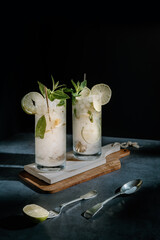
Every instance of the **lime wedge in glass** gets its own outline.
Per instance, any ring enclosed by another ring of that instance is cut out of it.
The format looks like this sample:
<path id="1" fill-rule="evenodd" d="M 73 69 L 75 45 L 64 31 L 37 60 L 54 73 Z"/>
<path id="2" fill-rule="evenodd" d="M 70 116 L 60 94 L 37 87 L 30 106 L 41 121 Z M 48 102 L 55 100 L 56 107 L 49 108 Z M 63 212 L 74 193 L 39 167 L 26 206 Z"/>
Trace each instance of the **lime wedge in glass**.
<path id="1" fill-rule="evenodd" d="M 93 95 L 93 106 L 96 111 L 99 112 L 101 111 L 101 105 L 102 107 L 101 100 L 101 96 L 97 95 Z"/>
<path id="2" fill-rule="evenodd" d="M 89 144 L 93 144 L 97 142 L 97 140 L 98 142 L 101 136 L 101 129 L 100 125 L 96 123 L 97 124 L 90 124 L 83 127 L 82 126 L 81 135 L 82 137 L 85 142 Z"/>
<path id="3" fill-rule="evenodd" d="M 31 220 L 34 222 L 41 222 L 47 219 L 47 218 L 49 214 L 49 212 L 45 209 L 42 207 L 35 204 L 28 204 L 30 205 L 26 205 L 23 209 L 24 214 Z"/>
<path id="4" fill-rule="evenodd" d="M 101 105 L 103 105 L 107 104 L 110 100 L 112 93 L 110 87 L 108 85 L 101 83 L 102 84 L 97 84 L 92 87 L 91 92 L 92 95 L 97 95 L 101 96 Z"/>
<path id="5" fill-rule="evenodd" d="M 22 109 L 28 114 L 44 114 L 45 110 L 46 112 L 46 107 L 45 100 L 41 94 L 37 92 L 31 92 L 27 94 L 22 98 L 21 103 Z"/>

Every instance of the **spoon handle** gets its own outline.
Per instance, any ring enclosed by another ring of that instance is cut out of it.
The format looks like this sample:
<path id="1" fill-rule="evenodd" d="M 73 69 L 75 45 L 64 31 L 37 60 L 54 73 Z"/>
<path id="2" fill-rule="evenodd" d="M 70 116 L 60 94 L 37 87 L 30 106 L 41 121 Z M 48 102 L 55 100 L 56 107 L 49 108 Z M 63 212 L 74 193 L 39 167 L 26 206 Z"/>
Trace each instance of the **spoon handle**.
<path id="1" fill-rule="evenodd" d="M 117 193 L 109 198 L 102 202 L 103 206 L 107 203 L 121 194 L 119 191 L 118 193 Z"/>
<path id="2" fill-rule="evenodd" d="M 102 202 L 95 205 L 89 209 L 84 212 L 83 216 L 88 219 L 92 218 L 94 216 L 102 209 L 105 204 L 121 194 L 119 191 L 118 193 L 109 198 Z"/>
<path id="3" fill-rule="evenodd" d="M 78 198 L 77 198 L 66 203 L 61 204 L 62 209 L 63 208 L 70 204 L 74 203 L 83 199 L 80 197 Z"/>
<path id="4" fill-rule="evenodd" d="M 96 196 L 97 195 L 97 191 L 96 190 L 92 190 L 94 191 L 91 191 L 81 196 L 80 197 L 70 201 L 66 203 L 61 204 L 60 208 L 61 207 L 62 208 L 70 204 L 77 202 L 77 201 L 90 199 Z"/>

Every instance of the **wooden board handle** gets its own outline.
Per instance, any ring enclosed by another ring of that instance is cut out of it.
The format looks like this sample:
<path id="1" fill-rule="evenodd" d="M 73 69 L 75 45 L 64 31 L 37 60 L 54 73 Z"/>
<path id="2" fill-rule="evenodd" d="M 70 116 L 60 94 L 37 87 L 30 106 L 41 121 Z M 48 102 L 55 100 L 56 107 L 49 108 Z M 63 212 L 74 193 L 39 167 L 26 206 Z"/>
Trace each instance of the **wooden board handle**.
<path id="1" fill-rule="evenodd" d="M 127 156 L 130 155 L 130 151 L 127 149 L 120 149 L 120 151 L 113 153 L 107 156 L 106 157 L 107 162 L 108 160 L 119 159 Z"/>

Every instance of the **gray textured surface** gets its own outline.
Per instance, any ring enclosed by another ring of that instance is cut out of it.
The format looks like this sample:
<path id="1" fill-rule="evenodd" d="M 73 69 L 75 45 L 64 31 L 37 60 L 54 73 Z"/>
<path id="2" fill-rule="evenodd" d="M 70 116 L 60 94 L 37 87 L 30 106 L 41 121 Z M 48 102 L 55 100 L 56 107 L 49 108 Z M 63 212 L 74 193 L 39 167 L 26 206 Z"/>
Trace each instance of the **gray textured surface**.
<path id="1" fill-rule="evenodd" d="M 111 240 L 126 239 L 146 239 L 160 239 L 160 227 L 159 229 L 160 216 L 160 141 L 146 140 L 137 140 L 142 147 L 139 149 L 130 148 L 131 152 L 130 156 L 126 157 L 121 160 L 122 168 L 119 170 L 84 183 L 75 186 L 55 194 L 48 194 L 37 191 L 22 183 L 17 174 L 22 170 L 24 164 L 30 163 L 34 161 L 34 138 L 32 134 L 19 134 L 8 140 L 0 142 L 0 239 L 39 239 L 68 239 L 85 239 L 90 240 L 107 239 Z M 47 220 L 37 225 L 32 225 L 26 222 L 23 216 L 22 211 L 23 206 L 30 203 L 38 204 L 48 209 L 55 207 L 61 203 L 68 201 L 87 192 L 95 188 L 99 194 L 95 199 L 84 201 L 66 208 L 60 217 L 56 219 Z M 96 203 L 105 199 L 113 195 L 116 189 L 126 182 L 140 177 L 143 181 L 142 188 L 136 193 L 129 196 L 117 198 L 107 204 L 101 212 L 93 220 L 86 220 L 81 215 L 84 211 Z M 103 145 L 109 143 L 117 141 L 124 142 L 126 139 L 103 137 Z M 68 150 L 71 150 L 71 138 L 68 136 Z"/>

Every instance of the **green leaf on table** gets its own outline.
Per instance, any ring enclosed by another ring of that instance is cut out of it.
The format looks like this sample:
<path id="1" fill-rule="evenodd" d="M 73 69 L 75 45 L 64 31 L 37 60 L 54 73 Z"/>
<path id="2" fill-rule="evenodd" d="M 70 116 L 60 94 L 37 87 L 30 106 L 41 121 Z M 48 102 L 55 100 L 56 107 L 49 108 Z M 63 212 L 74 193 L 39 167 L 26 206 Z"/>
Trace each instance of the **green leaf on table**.
<path id="1" fill-rule="evenodd" d="M 40 118 L 39 119 L 36 125 L 35 133 L 35 137 L 40 137 L 42 140 L 44 137 L 44 136 L 46 129 L 46 120 L 44 115 Z"/>

